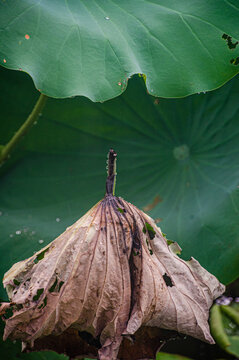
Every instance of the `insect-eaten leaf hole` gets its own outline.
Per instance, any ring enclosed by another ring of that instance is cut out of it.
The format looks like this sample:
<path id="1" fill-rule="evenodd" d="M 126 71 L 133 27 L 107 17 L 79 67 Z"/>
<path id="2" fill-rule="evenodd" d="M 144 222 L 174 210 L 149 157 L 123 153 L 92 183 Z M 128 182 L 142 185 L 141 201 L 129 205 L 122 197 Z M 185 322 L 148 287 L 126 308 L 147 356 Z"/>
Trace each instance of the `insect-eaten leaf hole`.
<path id="1" fill-rule="evenodd" d="M 44 288 L 39 288 L 41 289 L 38 289 L 36 294 L 33 298 L 33 301 L 37 301 L 43 292 L 44 290 Z"/>
<path id="2" fill-rule="evenodd" d="M 146 237 L 146 242 L 150 255 L 153 255 L 153 252 L 151 248 L 150 249 L 150 245 L 148 240 Z"/>
<path id="3" fill-rule="evenodd" d="M 47 296 L 43 299 L 43 303 L 37 308 L 39 309 L 44 308 L 47 304 Z"/>
<path id="4" fill-rule="evenodd" d="M 126 212 L 126 210 L 122 208 L 118 207 L 117 209 L 121 214 L 122 212 L 122 214 Z"/>
<path id="5" fill-rule="evenodd" d="M 45 254 L 49 249 L 49 248 L 46 249 L 42 251 L 42 252 L 38 254 L 34 260 L 35 265 L 36 264 L 41 260 L 44 258 Z"/>
<path id="6" fill-rule="evenodd" d="M 59 292 L 64 283 L 64 281 L 60 281 L 58 284 L 58 279 L 57 276 L 53 284 L 49 289 L 49 292 Z"/>
<path id="7" fill-rule="evenodd" d="M 224 33 L 222 36 L 223 39 L 226 40 L 228 48 L 231 49 L 235 49 L 238 44 L 238 42 L 237 40 L 234 44 L 232 41 L 232 37 Z"/>
<path id="8" fill-rule="evenodd" d="M 165 273 L 163 276 L 163 278 L 165 282 L 166 286 L 170 287 L 174 286 L 174 285 L 170 277 Z"/>
<path id="9" fill-rule="evenodd" d="M 234 65 L 238 65 L 239 63 L 239 57 L 235 58 L 234 60 L 234 58 L 230 60 L 230 63 Z"/>
<path id="10" fill-rule="evenodd" d="M 56 278 L 52 286 L 50 287 L 49 292 L 54 292 L 55 289 L 57 285 L 58 280 L 57 277 Z"/>
<path id="11" fill-rule="evenodd" d="M 4 315 L 2 316 L 6 319 L 8 319 L 13 316 L 13 309 L 14 308 L 10 307 L 6 309 Z"/>
<path id="12" fill-rule="evenodd" d="M 148 233 L 151 240 L 153 240 L 155 236 L 156 233 L 152 226 L 148 223 L 146 222 L 143 228 L 143 231 L 145 234 Z"/>
<path id="13" fill-rule="evenodd" d="M 62 281 L 59 283 L 58 292 L 59 292 L 64 283 L 64 281 Z"/>

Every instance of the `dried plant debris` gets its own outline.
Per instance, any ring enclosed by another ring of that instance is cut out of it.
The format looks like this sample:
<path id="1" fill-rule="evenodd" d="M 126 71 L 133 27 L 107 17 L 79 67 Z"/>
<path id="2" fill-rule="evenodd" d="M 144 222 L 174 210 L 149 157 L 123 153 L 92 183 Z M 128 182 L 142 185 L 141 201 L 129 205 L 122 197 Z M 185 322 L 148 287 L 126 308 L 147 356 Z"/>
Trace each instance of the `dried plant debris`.
<path id="1" fill-rule="evenodd" d="M 33 345 L 36 339 L 52 334 L 59 335 L 70 327 L 91 334 L 95 339 L 99 339 L 101 346 L 98 352 L 98 358 L 102 360 L 117 360 L 117 355 L 123 335 L 132 335 L 142 326 L 158 327 L 177 331 L 210 343 L 214 342 L 210 334 L 208 323 L 209 310 L 214 299 L 224 292 L 224 287 L 213 275 L 208 272 L 193 258 L 189 261 L 184 261 L 176 255 L 181 249 L 176 243 L 167 240 L 151 218 L 132 204 L 114 195 L 116 172 L 116 153 L 111 149 L 108 158 L 108 172 L 105 197 L 62 234 L 46 247 L 28 259 L 15 264 L 5 275 L 3 282 L 11 303 L 4 303 L 0 309 L 6 324 L 3 338 L 20 339 L 25 343 Z M 10 315 L 6 316 L 6 309 L 11 310 Z"/>

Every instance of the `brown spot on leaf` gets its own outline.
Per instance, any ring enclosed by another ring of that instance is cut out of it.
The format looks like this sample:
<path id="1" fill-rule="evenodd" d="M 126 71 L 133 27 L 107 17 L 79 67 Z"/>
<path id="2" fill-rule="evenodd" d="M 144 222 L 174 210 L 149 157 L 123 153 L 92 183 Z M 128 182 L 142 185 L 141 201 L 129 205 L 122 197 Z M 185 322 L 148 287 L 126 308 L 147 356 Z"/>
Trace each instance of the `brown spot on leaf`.
<path id="1" fill-rule="evenodd" d="M 154 223 L 158 223 L 164 220 L 161 218 L 157 218 L 153 220 L 156 222 Z"/>
<path id="2" fill-rule="evenodd" d="M 157 105 L 158 105 L 160 101 L 159 98 L 157 98 L 154 100 L 154 104 Z"/>
<path id="3" fill-rule="evenodd" d="M 147 212 L 152 210 L 158 203 L 163 201 L 163 199 L 159 196 L 161 195 L 157 195 L 153 200 L 152 203 L 149 204 L 144 207 L 143 208 L 144 211 Z"/>

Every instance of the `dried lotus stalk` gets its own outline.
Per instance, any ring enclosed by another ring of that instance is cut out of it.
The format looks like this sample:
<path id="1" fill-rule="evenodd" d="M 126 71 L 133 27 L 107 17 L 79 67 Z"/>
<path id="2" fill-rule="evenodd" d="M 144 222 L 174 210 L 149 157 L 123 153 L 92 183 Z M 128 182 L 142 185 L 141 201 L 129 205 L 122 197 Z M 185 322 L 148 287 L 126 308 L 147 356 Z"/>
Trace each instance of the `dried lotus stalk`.
<path id="1" fill-rule="evenodd" d="M 161 231 L 150 217 L 133 205 L 119 197 L 114 196 L 116 153 L 110 149 L 108 161 L 108 172 L 105 197 L 55 240 L 30 258 L 15 264 L 5 275 L 3 282 L 11 302 L 8 306 L 12 308 L 13 314 L 6 319 L 4 338 L 20 339 L 25 343 L 33 344 L 36 339 L 52 334 L 58 335 L 70 327 L 89 332 L 100 339 L 101 347 L 98 352 L 99 360 L 116 360 L 122 335 L 133 334 L 142 326 L 156 326 L 161 328 L 175 330 L 210 343 L 214 342 L 210 334 L 208 323 L 209 310 L 214 299 L 224 292 L 224 287 L 213 275 L 208 272 L 193 258 L 189 261 L 184 261 L 175 254 L 181 250 L 175 242 L 169 245 Z M 5 302 L 2 307 L 4 313 L 6 307 Z"/>

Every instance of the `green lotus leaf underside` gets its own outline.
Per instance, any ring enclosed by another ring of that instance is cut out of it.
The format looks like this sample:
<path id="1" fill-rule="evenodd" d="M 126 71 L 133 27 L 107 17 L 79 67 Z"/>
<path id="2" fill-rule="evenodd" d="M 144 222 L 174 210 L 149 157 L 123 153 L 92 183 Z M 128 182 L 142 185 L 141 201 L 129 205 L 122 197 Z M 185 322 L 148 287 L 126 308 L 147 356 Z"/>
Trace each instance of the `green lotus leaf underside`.
<path id="1" fill-rule="evenodd" d="M 84 0 L 14 0 L 0 2 L 0 64 L 10 69 L 21 70 L 30 74 L 38 90 L 51 97 L 60 98 L 82 95 L 94 101 L 104 101 L 118 96 L 126 89 L 129 77 L 137 73 L 145 75 L 147 91 L 154 96 L 167 97 L 183 97 L 194 93 L 211 90 L 219 87 L 238 73 L 239 51 L 236 40 L 239 39 L 239 8 L 237 0 L 202 0 L 198 1 L 184 0 L 156 0 L 152 1 L 140 0 L 106 0 L 102 1 Z"/>

